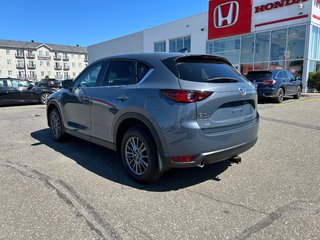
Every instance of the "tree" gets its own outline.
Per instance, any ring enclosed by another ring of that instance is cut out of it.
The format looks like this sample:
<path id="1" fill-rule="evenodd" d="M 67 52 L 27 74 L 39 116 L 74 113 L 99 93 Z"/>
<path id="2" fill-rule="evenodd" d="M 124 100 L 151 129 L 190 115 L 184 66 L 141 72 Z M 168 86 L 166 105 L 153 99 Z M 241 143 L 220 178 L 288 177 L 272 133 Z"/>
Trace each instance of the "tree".
<path id="1" fill-rule="evenodd" d="M 309 73 L 308 84 L 308 88 L 312 88 L 318 91 L 319 93 L 320 89 L 320 71 L 316 71 L 318 72 L 311 72 Z"/>

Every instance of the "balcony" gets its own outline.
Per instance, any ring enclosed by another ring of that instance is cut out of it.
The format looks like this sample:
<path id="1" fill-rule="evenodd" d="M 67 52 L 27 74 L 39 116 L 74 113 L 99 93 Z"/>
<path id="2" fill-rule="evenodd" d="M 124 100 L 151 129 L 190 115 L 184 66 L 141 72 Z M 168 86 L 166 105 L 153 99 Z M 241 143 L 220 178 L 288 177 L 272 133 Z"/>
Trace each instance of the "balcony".
<path id="1" fill-rule="evenodd" d="M 26 58 L 30 59 L 34 59 L 35 58 L 35 54 L 31 53 L 28 53 L 26 56 Z"/>
<path id="2" fill-rule="evenodd" d="M 62 70 L 62 66 L 58 65 L 55 65 L 54 69 L 57 70 Z"/>
<path id="3" fill-rule="evenodd" d="M 51 56 L 43 55 L 38 55 L 38 59 L 41 60 L 51 60 Z"/>
<path id="4" fill-rule="evenodd" d="M 67 56 L 63 56 L 63 61 L 69 61 L 69 57 Z"/>
<path id="5" fill-rule="evenodd" d="M 23 79 L 21 80 L 25 79 L 25 75 L 23 74 L 17 74 L 17 78 L 19 79 Z"/>
<path id="6" fill-rule="evenodd" d="M 27 67 L 29 69 L 35 69 L 36 67 L 36 65 L 34 64 L 28 64 Z"/>
<path id="7" fill-rule="evenodd" d="M 88 62 L 88 58 L 86 56 L 84 60 L 86 62 Z"/>
<path id="8" fill-rule="evenodd" d="M 17 64 L 16 67 L 18 69 L 25 69 L 25 65 L 23 64 Z"/>
<path id="9" fill-rule="evenodd" d="M 23 58 L 24 58 L 24 54 L 22 53 L 17 53 L 16 52 L 15 57 L 20 59 Z"/>
<path id="10" fill-rule="evenodd" d="M 65 71 L 70 70 L 70 66 L 65 66 L 64 65 L 63 70 L 67 70 Z"/>
<path id="11" fill-rule="evenodd" d="M 60 55 L 55 55 L 54 58 L 54 60 L 59 61 L 62 59 Z"/>

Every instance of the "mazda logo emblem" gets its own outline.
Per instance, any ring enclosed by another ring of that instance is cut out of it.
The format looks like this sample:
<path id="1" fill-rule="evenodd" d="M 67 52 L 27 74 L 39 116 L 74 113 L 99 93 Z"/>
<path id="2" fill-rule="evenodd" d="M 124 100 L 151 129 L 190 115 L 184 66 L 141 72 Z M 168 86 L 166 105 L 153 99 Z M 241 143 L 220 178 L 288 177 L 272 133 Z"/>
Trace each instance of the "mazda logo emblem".
<path id="1" fill-rule="evenodd" d="M 239 90 L 239 95 L 241 96 L 245 96 L 246 94 L 246 89 L 243 87 L 241 87 L 237 90 Z"/>

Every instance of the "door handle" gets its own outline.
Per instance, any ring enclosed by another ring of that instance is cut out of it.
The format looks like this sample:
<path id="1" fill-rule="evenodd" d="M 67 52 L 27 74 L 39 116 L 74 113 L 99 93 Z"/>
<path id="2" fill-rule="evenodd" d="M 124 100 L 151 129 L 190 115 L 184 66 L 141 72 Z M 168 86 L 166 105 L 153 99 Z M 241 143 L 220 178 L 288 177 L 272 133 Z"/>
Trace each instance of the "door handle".
<path id="1" fill-rule="evenodd" d="M 89 98 L 86 96 L 80 96 L 81 102 L 84 103 L 89 103 Z"/>
<path id="2" fill-rule="evenodd" d="M 123 102 L 129 100 L 129 97 L 125 95 L 123 95 L 119 97 L 116 99 L 120 102 Z"/>

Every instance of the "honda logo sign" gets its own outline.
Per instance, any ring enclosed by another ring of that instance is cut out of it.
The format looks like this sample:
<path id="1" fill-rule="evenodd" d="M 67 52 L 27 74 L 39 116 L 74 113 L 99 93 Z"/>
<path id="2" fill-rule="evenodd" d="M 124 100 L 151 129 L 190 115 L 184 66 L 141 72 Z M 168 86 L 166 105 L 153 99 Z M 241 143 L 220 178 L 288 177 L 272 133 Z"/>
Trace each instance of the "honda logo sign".
<path id="1" fill-rule="evenodd" d="M 208 25 L 208 40 L 238 35 L 248 33 L 251 31 L 252 5 L 252 0 L 210 0 L 209 4 Z"/>
<path id="2" fill-rule="evenodd" d="M 232 1 L 222 4 L 221 4 L 214 9 L 214 24 L 215 28 L 223 28 L 231 26 L 237 23 L 239 15 L 239 3 L 236 1 Z"/>

